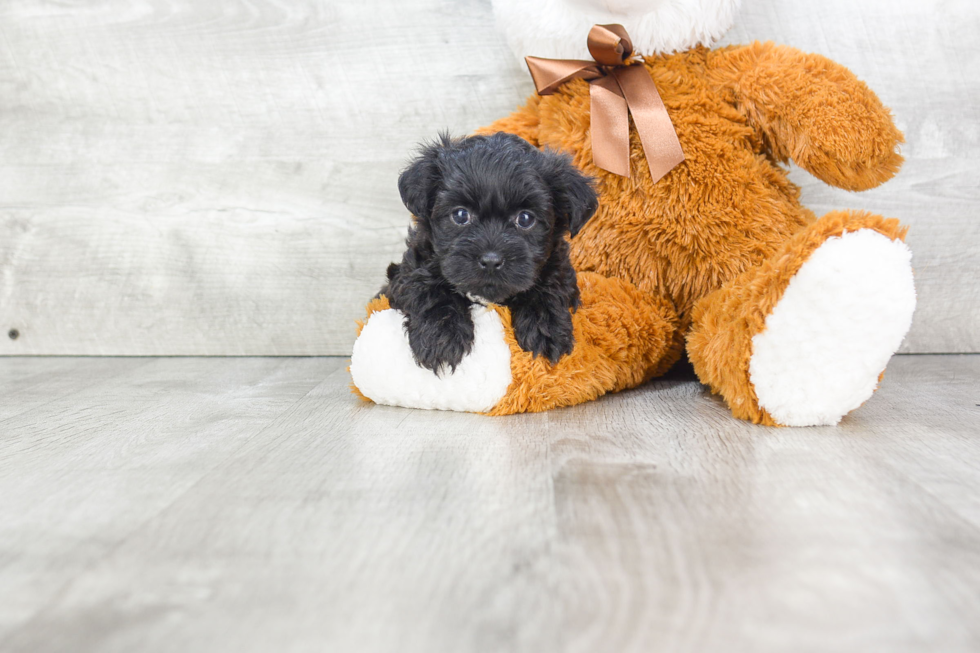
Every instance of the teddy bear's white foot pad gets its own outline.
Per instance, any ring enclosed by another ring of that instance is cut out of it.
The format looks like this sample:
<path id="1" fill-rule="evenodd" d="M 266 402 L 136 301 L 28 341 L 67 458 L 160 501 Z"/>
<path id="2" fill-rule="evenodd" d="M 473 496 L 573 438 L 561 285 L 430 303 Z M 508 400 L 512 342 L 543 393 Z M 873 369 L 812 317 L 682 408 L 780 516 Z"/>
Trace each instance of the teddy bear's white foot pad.
<path id="1" fill-rule="evenodd" d="M 500 316 L 492 309 L 474 305 L 471 310 L 475 328 L 475 339 L 472 349 L 453 373 L 446 371 L 440 376 L 415 364 L 403 325 L 404 315 L 393 308 L 372 313 L 354 344 L 351 361 L 350 371 L 354 384 L 362 394 L 376 403 L 414 408 L 482 412 L 489 411 L 503 398 L 511 382 L 510 350 L 505 340 Z"/>
<path id="2" fill-rule="evenodd" d="M 760 405 L 780 424 L 791 426 L 833 425 L 872 396 L 890 357 L 897 350 L 909 328 L 916 302 L 911 267 L 911 252 L 902 240 L 893 240 L 873 230 L 863 229 L 831 238 L 815 250 L 792 279 L 766 321 L 764 330 L 753 337 L 749 373 Z"/>

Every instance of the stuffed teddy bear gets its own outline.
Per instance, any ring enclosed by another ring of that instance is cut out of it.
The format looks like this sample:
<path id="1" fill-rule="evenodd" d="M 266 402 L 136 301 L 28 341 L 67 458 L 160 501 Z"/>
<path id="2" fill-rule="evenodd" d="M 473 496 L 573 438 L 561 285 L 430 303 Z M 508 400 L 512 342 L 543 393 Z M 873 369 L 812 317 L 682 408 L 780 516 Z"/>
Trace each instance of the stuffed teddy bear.
<path id="1" fill-rule="evenodd" d="M 738 0 L 555 0 L 539 3 L 493 0 L 498 21 L 518 56 L 590 59 L 585 40 L 593 24 L 620 23 L 632 39 L 630 67 L 642 66 L 653 80 L 683 153 L 683 160 L 655 179 L 636 128 L 628 131 L 629 177 L 611 172 L 594 164 L 589 80 L 572 78 L 545 95 L 534 95 L 512 114 L 480 130 L 512 132 L 537 146 L 568 152 L 580 168 L 599 182 L 599 210 L 572 242 L 572 259 L 583 284 L 594 286 L 573 318 L 577 349 L 553 368 L 516 348 L 505 309 L 474 307 L 478 344 L 453 376 L 440 378 L 413 365 L 398 315 L 376 302 L 354 348 L 351 369 L 357 391 L 380 403 L 505 414 L 572 404 L 640 383 L 669 369 L 686 351 L 700 380 L 725 399 L 734 416 L 769 425 L 832 425 L 871 396 L 909 327 L 916 300 L 904 228 L 897 221 L 859 211 L 836 211 L 819 218 L 799 203 L 799 189 L 788 180 L 783 165 L 791 160 L 825 182 L 852 191 L 875 187 L 895 174 L 903 160 L 896 150 L 903 137 L 875 95 L 846 69 L 825 58 L 769 43 L 709 49 L 734 21 Z M 588 318 L 592 301 L 603 318 Z M 601 372 L 589 372 L 601 360 Z"/>
<path id="2" fill-rule="evenodd" d="M 735 416 L 768 425 L 832 425 L 871 396 L 909 328 L 915 304 L 910 251 L 904 243 L 905 230 L 898 221 L 860 211 L 835 211 L 819 218 L 799 203 L 800 190 L 788 180 L 784 165 L 791 161 L 826 183 L 852 191 L 871 189 L 893 177 L 903 161 L 897 149 L 903 138 L 875 94 L 845 68 L 824 57 L 768 42 L 712 49 L 708 46 L 730 27 L 739 0 L 555 0 L 539 3 L 493 0 L 497 20 L 518 56 L 591 59 L 585 41 L 593 24 L 620 23 L 631 38 L 636 66 L 643 66 L 653 80 L 676 132 L 685 159 L 660 179 L 653 179 L 636 128 L 629 132 L 630 177 L 614 174 L 595 165 L 590 134 L 590 83 L 571 78 L 549 95 L 535 95 L 513 113 L 481 130 L 515 133 L 536 145 L 570 153 L 579 168 L 599 180 L 599 211 L 571 243 L 575 269 L 628 280 L 646 293 L 669 300 L 676 309 L 689 358 L 700 380 L 723 397 Z"/>

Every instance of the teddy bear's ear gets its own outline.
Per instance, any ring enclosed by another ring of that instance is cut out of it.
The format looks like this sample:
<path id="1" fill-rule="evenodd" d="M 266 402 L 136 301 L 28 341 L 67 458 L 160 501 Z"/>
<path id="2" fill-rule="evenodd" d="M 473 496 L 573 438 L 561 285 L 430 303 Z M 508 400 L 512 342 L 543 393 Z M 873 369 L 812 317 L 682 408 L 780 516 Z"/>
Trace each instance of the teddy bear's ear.
<path id="1" fill-rule="evenodd" d="M 591 178 L 585 175 L 574 166 L 567 155 L 545 150 L 545 155 L 548 159 L 548 172 L 545 176 L 556 212 L 573 238 L 598 209 L 598 198 Z"/>
<path id="2" fill-rule="evenodd" d="M 419 220 L 427 221 L 432 211 L 435 202 L 436 194 L 441 178 L 441 169 L 439 165 L 440 152 L 451 145 L 451 141 L 448 136 L 443 136 L 441 141 L 424 146 L 418 155 L 399 176 L 398 187 L 402 201 L 408 210 Z"/>

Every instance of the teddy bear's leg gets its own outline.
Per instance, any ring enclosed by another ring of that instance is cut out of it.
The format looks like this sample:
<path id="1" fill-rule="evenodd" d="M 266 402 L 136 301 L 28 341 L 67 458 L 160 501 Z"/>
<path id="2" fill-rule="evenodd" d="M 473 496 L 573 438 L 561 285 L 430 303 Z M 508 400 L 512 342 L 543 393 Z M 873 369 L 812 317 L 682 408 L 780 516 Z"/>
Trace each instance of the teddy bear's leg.
<path id="1" fill-rule="evenodd" d="M 452 374 L 437 375 L 416 365 L 403 327 L 403 315 L 391 308 L 385 296 L 374 299 L 368 306 L 368 319 L 361 325 L 351 358 L 352 390 L 364 399 L 379 403 L 409 407 L 484 412 L 494 415 L 541 411 L 590 401 L 606 393 L 634 387 L 666 371 L 682 354 L 683 340 L 676 311 L 669 300 L 643 292 L 624 280 L 583 272 L 578 275 L 582 304 L 572 316 L 576 343 L 572 353 L 563 357 L 554 365 L 521 349 L 513 331 L 508 308 L 473 306 L 475 337 L 473 349 Z"/>
<path id="2" fill-rule="evenodd" d="M 581 294 L 581 305 L 573 315 L 574 350 L 553 365 L 543 358 L 533 356 L 519 347 L 510 324 L 510 316 L 504 309 L 499 310 L 504 326 L 505 337 L 509 347 L 513 380 L 505 396 L 489 413 L 495 415 L 542 411 L 592 400 L 604 394 L 634 387 L 653 377 L 661 375 L 678 360 L 684 348 L 677 314 L 670 300 L 641 291 L 625 280 L 604 277 L 593 272 L 579 272 L 578 283 Z"/>
<path id="3" fill-rule="evenodd" d="M 897 350 L 909 328 L 915 304 L 910 252 L 904 242 L 906 229 L 894 220 L 863 212 L 842 211 L 827 214 L 786 242 L 774 255 L 702 299 L 695 307 L 686 348 L 700 380 L 723 396 L 735 416 L 762 424 L 795 426 L 832 425 L 869 398 L 876 389 L 890 357 Z"/>

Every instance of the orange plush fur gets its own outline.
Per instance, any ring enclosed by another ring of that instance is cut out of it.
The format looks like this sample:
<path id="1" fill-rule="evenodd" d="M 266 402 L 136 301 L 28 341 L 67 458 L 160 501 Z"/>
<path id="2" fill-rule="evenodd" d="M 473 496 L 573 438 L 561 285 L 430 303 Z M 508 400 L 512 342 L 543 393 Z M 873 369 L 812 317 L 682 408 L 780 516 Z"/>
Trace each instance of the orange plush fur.
<path id="1" fill-rule="evenodd" d="M 868 226 L 893 239 L 905 236 L 897 222 L 862 213 L 835 213 L 820 219 L 799 203 L 800 190 L 788 180 L 784 164 L 791 160 L 828 184 L 851 190 L 871 189 L 894 176 L 903 161 L 896 148 L 903 140 L 888 111 L 869 88 L 845 68 L 821 56 L 770 43 L 712 49 L 700 47 L 675 54 L 644 58 L 643 62 L 655 82 L 677 132 L 686 160 L 657 183 L 652 183 L 637 134 L 631 130 L 631 178 L 617 176 L 594 166 L 590 141 L 589 85 L 580 79 L 564 84 L 555 95 L 531 97 L 525 105 L 480 132 L 513 132 L 536 145 L 568 152 L 580 168 L 600 181 L 600 209 L 572 242 L 572 256 L 576 269 L 629 280 L 645 293 L 667 299 L 676 309 L 690 357 L 701 380 L 723 395 L 736 415 L 756 422 L 775 423 L 758 405 L 747 373 L 752 340 L 792 276 L 817 246 L 829 237 Z M 658 370 L 664 370 L 676 359 L 677 351 L 669 347 Z"/>

